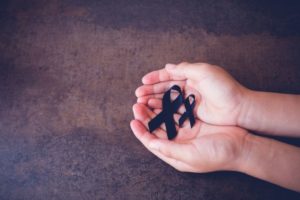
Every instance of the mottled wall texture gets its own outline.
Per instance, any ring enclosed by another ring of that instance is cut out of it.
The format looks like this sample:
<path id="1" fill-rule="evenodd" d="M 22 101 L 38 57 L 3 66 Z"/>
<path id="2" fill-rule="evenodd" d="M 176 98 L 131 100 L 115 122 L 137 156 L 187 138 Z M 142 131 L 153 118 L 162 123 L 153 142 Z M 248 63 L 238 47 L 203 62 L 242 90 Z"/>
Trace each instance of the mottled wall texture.
<path id="1" fill-rule="evenodd" d="M 178 172 L 148 152 L 133 135 L 128 125 L 133 116 L 131 108 L 136 99 L 134 95 L 135 88 L 140 85 L 142 75 L 149 71 L 163 67 L 166 62 L 177 63 L 183 61 L 196 62 L 198 61 L 221 65 L 243 84 L 252 89 L 291 93 L 300 93 L 300 8 L 299 1 L 285 1 L 189 0 L 131 0 L 81 0 L 1 0 L 0 7 L 0 199 L 192 199 L 298 199 L 300 195 L 290 191 L 239 173 L 229 172 L 221 172 L 205 174 L 194 174 Z"/>

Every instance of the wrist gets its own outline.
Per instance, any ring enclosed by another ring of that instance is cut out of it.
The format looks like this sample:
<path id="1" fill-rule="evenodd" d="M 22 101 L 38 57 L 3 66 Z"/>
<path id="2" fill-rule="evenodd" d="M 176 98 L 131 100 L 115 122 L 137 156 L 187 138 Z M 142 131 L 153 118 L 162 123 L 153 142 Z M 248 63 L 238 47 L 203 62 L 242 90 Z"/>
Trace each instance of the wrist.
<path id="1" fill-rule="evenodd" d="M 252 116 L 255 112 L 253 108 L 255 108 L 256 94 L 257 93 L 256 91 L 245 88 L 244 87 L 242 98 L 240 105 L 240 112 L 238 116 L 237 122 L 237 126 L 244 128 L 250 129 L 252 121 L 253 121 L 253 116 Z M 257 112 L 256 114 L 258 114 Z"/>
<path id="2" fill-rule="evenodd" d="M 251 133 L 247 133 L 244 138 L 242 144 L 240 152 L 238 157 L 234 165 L 234 170 L 237 171 L 246 173 L 245 172 L 245 171 L 247 164 L 249 161 L 249 157 L 252 152 L 251 152 L 253 148 L 255 141 L 254 143 L 255 138 Z"/>
<path id="3" fill-rule="evenodd" d="M 300 162 L 299 155 L 300 151 L 299 147 L 292 146 L 275 140 L 258 136 L 249 133 L 245 140 L 243 150 L 241 156 L 236 165 L 234 170 L 273 183 L 289 189 L 291 189 L 300 192 L 300 176 L 298 172 L 299 170 Z"/>
<path id="4" fill-rule="evenodd" d="M 235 170 L 256 177 L 263 179 L 267 179 L 268 174 L 266 170 L 268 170 L 273 166 L 269 166 L 269 165 L 273 159 L 274 161 L 274 156 L 273 139 L 270 139 L 254 135 L 250 133 L 244 138 L 244 142 L 243 147 L 241 152 L 242 152 L 237 162 Z"/>
<path id="5" fill-rule="evenodd" d="M 241 128 L 243 136 L 238 139 L 237 142 L 236 148 L 234 149 L 233 158 L 228 164 L 229 165 L 223 165 L 224 168 L 222 168 L 223 170 L 236 171 L 243 172 L 246 167 L 250 154 L 252 157 L 254 145 L 258 142 L 255 140 L 257 140 L 256 136 L 246 130 L 242 129 Z M 234 133 L 237 134 L 239 133 Z"/>
<path id="6" fill-rule="evenodd" d="M 248 162 L 249 156 L 252 150 L 254 142 L 255 139 L 251 133 L 247 132 L 240 143 L 241 143 L 240 147 L 237 154 L 236 155 L 234 162 L 232 162 L 231 169 L 233 171 L 244 172 L 245 168 L 246 162 Z"/>

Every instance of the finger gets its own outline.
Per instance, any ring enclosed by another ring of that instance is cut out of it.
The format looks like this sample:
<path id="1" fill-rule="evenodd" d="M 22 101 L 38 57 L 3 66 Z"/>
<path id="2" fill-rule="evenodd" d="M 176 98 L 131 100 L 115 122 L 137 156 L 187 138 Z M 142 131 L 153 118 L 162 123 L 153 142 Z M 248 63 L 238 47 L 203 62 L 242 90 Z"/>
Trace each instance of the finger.
<path id="1" fill-rule="evenodd" d="M 147 104 L 150 108 L 157 109 L 162 109 L 162 100 L 160 99 L 152 98 L 148 100 Z"/>
<path id="2" fill-rule="evenodd" d="M 157 83 L 162 82 L 173 80 L 185 80 L 185 78 L 180 76 L 178 76 L 171 74 L 164 68 L 159 70 L 153 71 L 145 75 L 142 79 L 142 83 L 145 84 L 153 84 Z M 168 63 L 167 65 L 169 65 Z"/>
<path id="3" fill-rule="evenodd" d="M 158 140 L 154 135 L 150 134 L 146 128 L 140 121 L 136 120 L 132 120 L 130 124 L 132 130 L 134 134 L 141 143 L 150 151 L 158 157 L 167 163 L 172 166 L 176 169 L 180 171 L 186 171 L 193 172 L 194 170 L 193 168 L 186 164 L 178 160 L 171 158 L 167 157 L 158 151 L 153 149 L 149 148 L 149 143 L 152 141 Z"/>
<path id="4" fill-rule="evenodd" d="M 172 86 L 177 85 L 182 89 L 180 90 L 182 90 L 185 84 L 185 81 L 169 81 L 167 82 L 162 82 L 151 85 L 145 85 L 141 86 L 136 89 L 135 93 L 137 97 L 141 97 L 147 95 L 163 93 L 169 90 Z"/>
<path id="5" fill-rule="evenodd" d="M 145 127 L 148 127 L 148 124 L 150 120 L 156 116 L 157 115 L 150 110 L 143 104 L 135 104 L 133 107 L 133 111 L 135 119 L 139 120 L 140 122 L 144 124 Z M 153 133 L 154 134 L 160 138 L 165 139 L 167 139 L 167 133 L 166 135 L 165 129 L 158 128 L 154 130 Z"/>
<path id="6" fill-rule="evenodd" d="M 205 63 L 190 63 L 184 62 L 177 65 L 171 64 L 166 65 L 165 67 L 166 71 L 171 75 L 169 76 L 180 76 L 181 80 L 190 79 L 198 81 L 206 77 L 208 71 L 213 68 L 213 66 Z"/>
<path id="7" fill-rule="evenodd" d="M 138 103 L 147 104 L 150 98 L 151 99 L 153 98 L 158 99 L 162 99 L 163 97 L 163 93 L 159 94 L 153 94 L 140 97 L 138 97 L 137 102 Z"/>

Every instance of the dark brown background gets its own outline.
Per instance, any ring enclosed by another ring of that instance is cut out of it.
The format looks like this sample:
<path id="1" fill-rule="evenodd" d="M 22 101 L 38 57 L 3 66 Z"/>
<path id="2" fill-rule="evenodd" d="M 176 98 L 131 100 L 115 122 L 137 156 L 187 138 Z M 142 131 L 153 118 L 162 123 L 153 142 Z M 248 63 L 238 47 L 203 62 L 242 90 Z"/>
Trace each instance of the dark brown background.
<path id="1" fill-rule="evenodd" d="M 253 89 L 292 93 L 300 93 L 300 21 L 298 1 L 199 1 L 133 0 L 102 1 L 90 0 L 85 1 L 31 0 L 1 0 L 0 17 L 0 191 L 0 199 L 296 199 L 300 196 L 295 193 L 242 174 L 222 172 L 206 174 L 179 173 L 152 155 L 136 140 L 129 127 L 129 123 L 132 118 L 131 108 L 136 99 L 134 95 L 135 88 L 141 84 L 140 79 L 146 72 L 163 67 L 166 62 L 199 61 L 220 65 L 231 72 L 241 83 Z"/>

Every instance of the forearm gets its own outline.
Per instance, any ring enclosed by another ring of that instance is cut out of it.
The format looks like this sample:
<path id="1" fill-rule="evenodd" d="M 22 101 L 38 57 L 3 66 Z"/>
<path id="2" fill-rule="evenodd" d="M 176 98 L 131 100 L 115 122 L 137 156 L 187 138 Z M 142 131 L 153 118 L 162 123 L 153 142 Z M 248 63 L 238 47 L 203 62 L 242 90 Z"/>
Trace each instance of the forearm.
<path id="1" fill-rule="evenodd" d="M 242 113 L 239 120 L 238 125 L 245 128 L 252 130 L 271 134 L 275 135 L 290 136 L 300 136 L 300 95 L 295 95 L 283 94 L 264 92 L 260 92 L 248 90 L 246 95 L 245 100 L 242 106 Z"/>
<path id="2" fill-rule="evenodd" d="M 239 163 L 238 170 L 239 171 L 264 180 L 281 186 L 286 188 L 300 192 L 300 148 L 276 141 L 277 140 L 269 139 L 249 134 L 245 142 L 245 151 Z"/>

